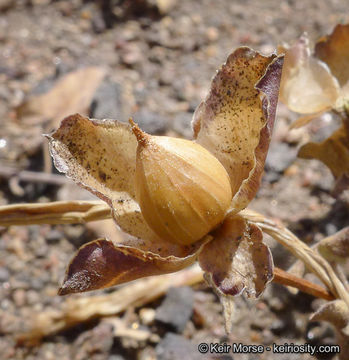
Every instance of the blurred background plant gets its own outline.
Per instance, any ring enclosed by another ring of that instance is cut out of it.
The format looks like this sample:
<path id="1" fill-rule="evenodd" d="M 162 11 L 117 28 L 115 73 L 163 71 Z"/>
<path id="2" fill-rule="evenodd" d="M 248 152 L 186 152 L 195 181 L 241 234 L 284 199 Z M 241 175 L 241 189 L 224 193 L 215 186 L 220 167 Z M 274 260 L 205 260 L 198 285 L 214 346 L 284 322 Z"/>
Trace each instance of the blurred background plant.
<path id="1" fill-rule="evenodd" d="M 309 159 L 318 159 L 328 166 L 335 178 L 335 183 L 333 191 L 334 196 L 338 196 L 345 190 L 349 188 L 349 79 L 348 63 L 349 59 L 349 25 L 338 24 L 330 35 L 322 37 L 316 42 L 314 53 L 310 52 L 308 36 L 305 34 L 291 46 L 280 47 L 279 51 L 285 52 L 286 58 L 280 92 L 280 98 L 290 109 L 298 113 L 307 115 L 300 117 L 292 124 L 293 129 L 306 125 L 311 121 L 320 117 L 325 114 L 333 121 L 341 121 L 341 126 L 327 138 L 320 143 L 310 142 L 302 146 L 298 153 L 299 157 Z"/>

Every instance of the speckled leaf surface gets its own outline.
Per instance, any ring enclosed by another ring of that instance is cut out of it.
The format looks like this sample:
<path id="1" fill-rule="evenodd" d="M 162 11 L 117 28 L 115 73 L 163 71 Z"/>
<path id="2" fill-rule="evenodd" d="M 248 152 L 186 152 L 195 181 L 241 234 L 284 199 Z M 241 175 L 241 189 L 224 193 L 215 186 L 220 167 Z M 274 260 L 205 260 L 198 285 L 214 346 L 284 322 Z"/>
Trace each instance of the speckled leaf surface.
<path id="1" fill-rule="evenodd" d="M 240 216 L 228 216 L 222 225 L 213 235 L 214 239 L 203 247 L 198 259 L 201 266 L 205 273 L 205 278 L 214 288 L 219 295 L 225 296 L 231 296 L 240 295 L 244 290 L 249 297 L 258 297 L 263 291 L 267 283 L 271 281 L 273 277 L 273 260 L 269 249 L 262 241 L 262 231 L 256 226 L 248 223 Z"/>
<path id="2" fill-rule="evenodd" d="M 337 79 L 342 87 L 348 82 L 349 78 L 349 65 L 348 67 L 349 59 L 349 24 L 344 25 L 338 24 L 330 35 L 324 37 L 320 39 L 317 43 L 315 47 L 315 56 L 325 62 L 329 67 L 332 73 Z"/>
<path id="3" fill-rule="evenodd" d="M 246 47 L 242 47 L 232 53 L 213 79 L 210 92 L 206 100 L 201 103 L 195 112 L 193 119 L 194 139 L 217 157 L 226 169 L 230 177 L 233 195 L 233 208 L 237 211 L 245 207 L 251 200 L 257 191 L 273 126 L 283 59 L 274 55 L 266 57 Z"/>
<path id="4" fill-rule="evenodd" d="M 59 129 L 49 136 L 51 154 L 57 169 L 65 174 L 77 183 L 108 203 L 112 207 L 113 216 L 119 226 L 125 231 L 134 236 L 147 239 L 155 236 L 144 220 L 137 203 L 134 199 L 135 195 L 134 182 L 135 173 L 137 141 L 129 126 L 115 120 L 91 120 L 78 114 L 67 117 L 63 120 Z"/>
<path id="5" fill-rule="evenodd" d="M 114 243 L 105 239 L 99 239 L 86 244 L 79 249 L 68 266 L 65 278 L 59 292 L 60 295 L 65 295 L 71 293 L 82 292 L 104 288 L 130 281 L 143 277 L 168 273 L 178 271 L 192 264 L 195 260 L 201 245 L 194 247 L 181 257 L 172 256 L 164 257 L 145 251 L 136 248 Z"/>
<path id="6" fill-rule="evenodd" d="M 321 112 L 329 109 L 333 107 L 339 95 L 339 84 L 325 63 L 311 55 L 309 47 L 309 41 L 305 33 L 289 48 L 280 51 L 285 52 L 285 60 L 280 87 L 280 98 L 287 106 L 290 110 L 303 114 L 311 114 Z"/>

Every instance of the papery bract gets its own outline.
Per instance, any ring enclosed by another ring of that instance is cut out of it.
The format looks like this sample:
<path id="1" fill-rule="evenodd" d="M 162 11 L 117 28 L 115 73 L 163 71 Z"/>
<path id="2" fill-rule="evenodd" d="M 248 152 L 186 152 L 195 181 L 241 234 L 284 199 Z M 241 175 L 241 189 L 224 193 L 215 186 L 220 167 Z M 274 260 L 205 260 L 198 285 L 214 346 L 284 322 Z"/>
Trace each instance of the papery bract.
<path id="1" fill-rule="evenodd" d="M 340 128 L 334 132 L 331 136 L 320 143 L 310 142 L 302 146 L 299 151 L 298 156 L 307 159 L 317 159 L 323 162 L 331 171 L 335 179 L 341 180 L 342 179 L 349 175 L 349 119 L 346 119 Z"/>
<path id="2" fill-rule="evenodd" d="M 229 177 L 233 199 L 225 219 L 214 229 L 189 245 L 183 245 L 179 242 L 169 242 L 165 233 L 153 231 L 145 219 L 137 200 L 136 161 L 137 141 L 130 126 L 114 120 L 90 120 L 77 114 L 64 119 L 59 129 L 49 136 L 51 153 L 58 169 L 109 204 L 115 221 L 130 237 L 121 244 L 104 239 L 95 240 L 81 247 L 70 263 L 60 293 L 81 292 L 114 285 L 141 277 L 175 271 L 191 264 L 198 258 L 208 280 L 220 296 L 228 318 L 231 301 L 230 297 L 245 290 L 249 296 L 259 296 L 273 275 L 273 263 L 269 249 L 262 241 L 262 234 L 259 228 L 235 214 L 249 204 L 258 189 L 274 122 L 283 58 L 275 55 L 263 56 L 248 48 L 239 48 L 229 56 L 227 61 L 217 73 L 213 80 L 209 95 L 196 111 L 193 120 L 195 142 L 192 147 L 204 147 L 221 163 Z M 186 163 L 180 161 L 176 170 L 181 178 L 186 176 Z M 170 202 L 162 202 L 168 211 L 180 211 L 180 207 L 174 206 Z M 202 167 L 196 170 L 208 171 L 204 157 Z M 182 154 L 183 158 L 190 162 L 190 157 Z M 178 155 L 185 149 L 178 149 Z"/>
<path id="3" fill-rule="evenodd" d="M 326 63 L 314 57 L 309 48 L 309 41 L 307 35 L 303 34 L 290 48 L 280 48 L 279 52 L 285 52 L 285 62 L 280 87 L 280 99 L 293 111 L 303 114 L 313 114 L 312 118 L 320 112 L 331 109 L 335 104 L 340 92 L 340 87 L 337 80 L 332 74 Z"/>

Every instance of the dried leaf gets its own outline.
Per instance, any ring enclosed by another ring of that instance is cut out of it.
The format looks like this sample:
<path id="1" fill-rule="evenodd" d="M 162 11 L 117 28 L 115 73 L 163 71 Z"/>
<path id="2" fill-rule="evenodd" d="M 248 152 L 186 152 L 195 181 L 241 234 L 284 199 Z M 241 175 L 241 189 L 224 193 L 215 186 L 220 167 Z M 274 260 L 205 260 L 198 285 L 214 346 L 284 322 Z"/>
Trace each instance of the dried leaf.
<path id="1" fill-rule="evenodd" d="M 348 82 L 349 78 L 349 69 L 348 65 L 349 61 L 349 24 L 344 25 L 338 24 L 330 35 L 324 37 L 320 39 L 317 43 L 315 47 L 315 56 L 316 56 L 323 61 L 328 65 L 332 73 L 337 79 L 342 87 Z"/>
<path id="2" fill-rule="evenodd" d="M 328 110 L 326 108 L 326 110 L 316 113 L 309 114 L 307 115 L 301 116 L 294 121 L 290 126 L 290 129 L 297 129 L 306 125 L 316 118 L 320 117 L 323 114 Z"/>
<path id="3" fill-rule="evenodd" d="M 103 199 L 109 199 L 118 198 L 121 202 L 124 191 L 134 199 L 135 193 L 134 186 L 135 156 L 137 145 L 136 139 L 128 125 L 114 120 L 91 120 L 78 114 L 67 117 L 63 120 L 59 129 L 49 136 L 51 153 L 55 161 L 55 165 L 59 171 L 66 173 L 66 175 L 94 192 Z"/>
<path id="4" fill-rule="evenodd" d="M 134 236 L 146 239 L 156 237 L 145 222 L 139 208 L 138 203 L 134 201 L 135 196 L 134 181 L 135 173 L 137 141 L 129 126 L 115 120 L 91 120 L 75 113 L 62 121 L 60 128 L 48 137 L 50 141 L 50 151 L 57 169 L 73 179 L 76 183 L 90 191 L 105 201 L 112 207 L 114 219 L 123 230 Z"/>
<path id="5" fill-rule="evenodd" d="M 104 288 L 119 284 L 147 276 L 164 274 L 178 271 L 192 264 L 196 259 L 197 253 L 200 249 L 200 244 L 194 247 L 183 257 L 170 256 L 165 258 L 153 253 L 144 251 L 131 247 L 120 244 L 115 244 L 105 239 L 98 239 L 82 246 L 77 252 L 68 267 L 64 281 L 59 291 L 59 295 L 64 295 L 77 292 L 82 292 Z"/>
<path id="6" fill-rule="evenodd" d="M 56 122 L 73 113 L 78 112 L 86 115 L 94 94 L 105 75 L 105 69 L 98 67 L 86 67 L 69 73 L 59 80 L 55 86 L 47 93 L 29 98 L 28 100 L 17 108 L 17 116 L 21 119 L 22 123 L 29 124 L 36 124 L 49 121 L 52 121 L 52 126 L 56 127 Z"/>
<path id="7" fill-rule="evenodd" d="M 334 105 L 339 95 L 339 85 L 337 80 L 331 73 L 326 64 L 311 55 L 309 47 L 309 39 L 305 33 L 295 44 L 285 51 L 285 60 L 280 87 L 280 98 L 287 106 L 290 110 L 304 114 L 311 114 L 325 111 L 331 109 Z"/>
<path id="8" fill-rule="evenodd" d="M 228 216 L 220 228 L 216 230 L 213 234 L 214 239 L 206 244 L 199 255 L 199 264 L 205 272 L 205 277 L 219 295 L 229 295 L 234 296 L 239 295 L 245 290 L 248 297 L 258 297 L 263 291 L 267 283 L 271 281 L 273 277 L 273 260 L 269 249 L 262 241 L 262 231 L 255 225 L 249 224 L 240 216 Z"/>
<path id="9" fill-rule="evenodd" d="M 307 159 L 317 159 L 323 162 L 331 171 L 336 180 L 345 174 L 349 174 L 349 121 L 344 121 L 342 126 L 337 130 L 327 139 L 320 143 L 316 143 L 310 142 L 301 147 L 298 154 L 299 157 Z"/>
<path id="10" fill-rule="evenodd" d="M 336 300 L 331 302 L 326 303 L 319 308 L 315 313 L 311 315 L 310 320 L 313 321 L 325 321 L 331 323 L 335 327 L 336 333 L 337 342 L 340 347 L 340 352 L 338 356 L 339 360 L 347 360 L 349 352 L 349 309 L 347 304 L 342 300 Z"/>
<path id="11" fill-rule="evenodd" d="M 327 237 L 319 242 L 318 246 L 318 250 L 321 254 L 323 256 L 330 261 L 338 262 L 342 262 L 349 258 L 349 227 L 345 227 L 345 228 L 331 236 Z"/>
<path id="12" fill-rule="evenodd" d="M 226 62 L 218 72 L 212 82 L 210 93 L 204 102 L 202 102 L 196 110 L 193 119 L 194 139 L 214 154 L 221 162 L 226 169 L 231 179 L 232 191 L 235 196 L 233 206 L 237 211 L 245 207 L 254 196 L 259 186 L 260 179 L 273 126 L 283 59 L 274 55 L 266 57 L 248 48 L 244 47 L 238 49 L 229 56 Z"/>
<path id="13" fill-rule="evenodd" d="M 323 305 L 313 314 L 311 315 L 310 320 L 313 321 L 325 321 L 329 322 L 333 325 L 339 330 L 343 331 L 343 330 L 347 331 L 347 327 L 349 323 L 349 310 L 347 304 L 342 300 L 334 300 Z M 349 332 L 345 335 L 349 336 Z"/>

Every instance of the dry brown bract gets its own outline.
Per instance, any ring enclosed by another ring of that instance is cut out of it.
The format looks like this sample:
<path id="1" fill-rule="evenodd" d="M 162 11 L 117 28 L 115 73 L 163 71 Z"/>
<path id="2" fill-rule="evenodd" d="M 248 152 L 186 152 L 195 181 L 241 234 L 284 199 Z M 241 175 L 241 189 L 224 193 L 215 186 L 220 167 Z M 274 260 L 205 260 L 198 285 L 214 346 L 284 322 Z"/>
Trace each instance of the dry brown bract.
<path id="1" fill-rule="evenodd" d="M 224 305 L 232 295 L 238 295 L 245 290 L 248 296 L 258 297 L 273 277 L 273 263 L 270 251 L 262 241 L 262 231 L 237 214 L 245 208 L 255 195 L 258 189 L 274 122 L 283 58 L 275 55 L 266 57 L 246 47 L 238 49 L 230 55 L 213 80 L 208 97 L 199 106 L 194 115 L 193 124 L 195 141 L 215 156 L 224 167 L 229 176 L 233 198 L 224 220 L 218 227 L 190 245 L 183 245 L 160 238 L 147 222 L 141 211 L 135 188 L 137 140 L 130 126 L 115 120 L 90 120 L 78 114 L 67 117 L 56 132 L 49 136 L 51 153 L 57 169 L 108 203 L 111 208 L 114 220 L 122 230 L 131 235 L 131 239 L 120 244 L 104 239 L 99 239 L 86 244 L 79 249 L 69 265 L 64 282 L 60 290 L 61 295 L 104 288 L 146 276 L 168 273 L 180 270 L 198 260 L 205 273 L 206 278 L 220 296 Z M 169 211 L 180 211 L 168 202 Z M 176 169 L 184 174 L 186 169 Z"/>

